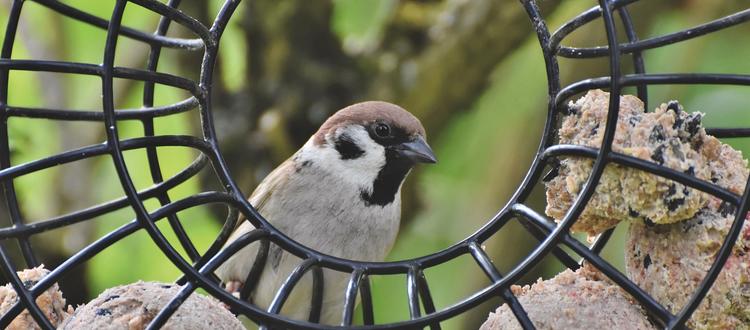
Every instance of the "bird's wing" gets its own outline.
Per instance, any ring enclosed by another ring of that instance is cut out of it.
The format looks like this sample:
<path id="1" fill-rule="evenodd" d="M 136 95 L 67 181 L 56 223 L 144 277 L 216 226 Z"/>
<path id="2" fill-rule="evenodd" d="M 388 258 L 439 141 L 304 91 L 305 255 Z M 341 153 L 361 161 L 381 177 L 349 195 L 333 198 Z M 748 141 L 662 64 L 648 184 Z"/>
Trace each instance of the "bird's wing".
<path id="1" fill-rule="evenodd" d="M 253 207 L 260 213 L 263 214 L 263 208 L 267 201 L 272 197 L 273 193 L 279 191 L 289 180 L 290 174 L 295 171 L 295 167 L 292 157 L 284 162 L 266 176 L 253 192 L 248 199 Z M 234 230 L 236 231 L 245 221 L 246 218 L 241 214 Z"/>
<path id="2" fill-rule="evenodd" d="M 287 160 L 268 175 L 258 186 L 249 199 L 250 203 L 257 209 L 259 213 L 264 214 L 264 207 L 272 197 L 274 193 L 282 189 L 284 185 L 288 184 L 289 178 L 289 171 L 295 171 L 294 161 Z M 233 281 L 244 281 L 257 254 L 258 248 L 258 244 L 253 243 L 240 250 L 232 256 L 217 269 L 216 273 L 224 282 Z M 244 234 L 256 228 L 241 214 L 225 245 L 230 244 Z"/>

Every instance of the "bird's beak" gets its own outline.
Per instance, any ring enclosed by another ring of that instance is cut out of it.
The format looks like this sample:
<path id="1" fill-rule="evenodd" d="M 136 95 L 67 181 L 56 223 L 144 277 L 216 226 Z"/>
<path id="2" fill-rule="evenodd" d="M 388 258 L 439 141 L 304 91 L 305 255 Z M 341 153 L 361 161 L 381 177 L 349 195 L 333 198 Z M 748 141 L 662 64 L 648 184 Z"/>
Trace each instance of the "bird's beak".
<path id="1" fill-rule="evenodd" d="M 408 142 L 403 143 L 399 145 L 395 148 L 398 153 L 403 157 L 411 160 L 416 163 L 420 162 L 423 163 L 437 163 L 437 159 L 433 152 L 429 146 L 426 142 L 421 136 L 417 136 L 417 137 Z"/>

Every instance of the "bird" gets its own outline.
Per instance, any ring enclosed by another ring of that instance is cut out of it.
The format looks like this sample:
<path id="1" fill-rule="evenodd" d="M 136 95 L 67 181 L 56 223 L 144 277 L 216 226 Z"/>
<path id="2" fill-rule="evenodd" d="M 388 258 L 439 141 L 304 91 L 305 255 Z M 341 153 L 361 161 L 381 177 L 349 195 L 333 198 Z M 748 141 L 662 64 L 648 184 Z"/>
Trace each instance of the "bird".
<path id="1" fill-rule="evenodd" d="M 438 160 L 426 140 L 425 130 L 419 119 L 400 106 L 382 101 L 367 101 L 348 106 L 331 115 L 299 150 L 264 178 L 249 198 L 249 202 L 274 227 L 292 239 L 316 251 L 339 258 L 362 261 L 384 261 L 396 239 L 401 219 L 401 186 L 412 168 L 419 163 L 433 164 Z M 265 265 L 249 299 L 256 306 L 267 309 L 284 281 L 303 260 L 271 243 Z M 323 268 L 323 300 L 320 320 L 321 324 L 338 325 L 343 318 L 345 292 L 350 274 Z M 256 242 L 243 248 L 229 258 L 215 272 L 227 290 L 237 292 L 247 277 L 257 256 L 260 244 Z M 292 319 L 306 320 L 311 310 L 312 276 L 309 271 L 295 287 L 283 306 L 281 314 Z M 224 247 L 256 227 L 241 217 Z"/>

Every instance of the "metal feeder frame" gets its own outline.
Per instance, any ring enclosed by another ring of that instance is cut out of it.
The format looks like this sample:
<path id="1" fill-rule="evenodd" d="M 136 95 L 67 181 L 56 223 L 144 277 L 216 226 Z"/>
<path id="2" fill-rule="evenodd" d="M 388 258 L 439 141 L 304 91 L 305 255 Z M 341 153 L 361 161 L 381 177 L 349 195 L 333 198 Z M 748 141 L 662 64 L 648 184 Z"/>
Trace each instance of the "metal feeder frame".
<path id="1" fill-rule="evenodd" d="M 626 6 L 639 0 L 598 0 L 598 4 L 562 25 L 551 34 L 534 0 L 521 0 L 539 40 L 546 66 L 549 100 L 543 137 L 526 177 L 505 206 L 481 228 L 463 240 L 439 252 L 417 258 L 392 262 L 358 262 L 321 254 L 294 241 L 268 224 L 251 206 L 231 176 L 219 149 L 211 109 L 211 90 L 219 39 L 240 0 L 226 0 L 212 25 L 207 26 L 177 9 L 181 0 L 171 0 L 166 4 L 152 0 L 116 0 L 111 17 L 108 21 L 56 0 L 13 0 L 0 57 L 0 179 L 11 222 L 0 228 L 0 241 L 16 240 L 28 268 L 40 265 L 28 240 L 36 234 L 96 218 L 119 209 L 131 208 L 138 217 L 78 251 L 32 287 L 24 286 L 5 246 L 0 246 L 0 268 L 20 298 L 0 319 L 0 328 L 4 328 L 26 308 L 42 328 L 55 329 L 34 300 L 67 272 L 129 235 L 144 229 L 166 257 L 184 274 L 177 282 L 185 286 L 151 322 L 147 329 L 159 329 L 189 296 L 199 287 L 265 328 L 331 329 L 329 325 L 317 324 L 322 306 L 322 267 L 350 273 L 341 327 L 351 327 L 356 297 L 361 296 L 364 325 L 356 329 L 442 328 L 439 323 L 468 310 L 493 297 L 502 296 L 524 329 L 535 328 L 523 308 L 509 288 L 549 253 L 573 270 L 581 264 L 560 248 L 564 245 L 582 257 L 630 294 L 659 326 L 670 329 L 682 328 L 710 289 L 731 252 L 749 208 L 750 184 L 740 196 L 709 182 L 647 161 L 611 151 L 621 91 L 626 87 L 636 87 L 639 99 L 647 100 L 648 86 L 664 84 L 691 84 L 750 85 L 750 74 L 646 74 L 642 51 L 684 41 L 749 21 L 749 9 L 688 29 L 639 41 Z M 591 197 L 607 164 L 619 164 L 658 175 L 717 197 L 735 206 L 734 221 L 715 261 L 689 302 L 675 315 L 598 255 L 613 231 L 602 233 L 590 247 L 578 242 L 568 231 Z M 110 156 L 125 194 L 122 198 L 46 220 L 25 224 L 12 180 L 23 175 L 96 156 Z M 13 59 L 11 54 L 23 5 L 30 1 L 107 31 L 102 64 Z M 267 311 L 223 291 L 212 272 L 233 253 L 257 240 L 263 247 L 245 285 L 251 288 L 257 280 L 270 241 L 303 260 L 285 282 Z M 107 141 L 11 167 L 7 120 L 12 117 L 44 118 L 49 120 L 102 122 Z M 103 111 L 19 107 L 8 104 L 10 71 L 38 71 L 101 77 Z M 545 170 L 559 158 L 574 156 L 595 159 L 590 177 L 560 225 L 524 204 Z M 595 88 L 607 88 L 611 94 L 603 142 L 600 148 L 555 144 L 556 126 L 571 97 Z M 465 255 L 470 255 L 493 283 L 443 310 L 436 310 L 423 271 Z M 500 273 L 480 245 L 515 218 L 539 241 L 539 245 L 507 274 Z M 396 323 L 375 324 L 369 275 L 405 274 L 410 318 Z M 209 204 L 223 204 L 230 210 L 224 227 L 210 248 L 201 256 L 184 230 L 176 213 L 192 207 Z M 199 81 L 156 71 L 162 48 L 204 52 Z M 609 59 L 609 75 L 561 86 L 557 57 L 577 59 L 604 57 Z M 308 322 L 277 315 L 294 286 L 306 272 L 312 272 L 314 285 Z M 154 135 L 154 118 L 196 110 L 202 119 L 202 136 Z M 174 202 L 168 197 L 167 191 L 198 174 L 209 163 L 225 190 L 202 192 Z M 119 36 L 147 43 L 150 49 L 146 70 L 114 66 L 115 51 Z M 169 179 L 163 177 L 156 148 L 171 146 L 193 148 L 201 153 L 194 162 Z M 608 45 L 589 48 L 573 48 L 560 45 L 571 32 L 601 17 L 604 23 Z M 114 78 L 144 81 L 142 109 L 115 109 L 113 97 Z M 145 149 L 154 186 L 138 192 L 124 162 L 123 150 Z M 138 5 L 161 16 L 156 32 L 151 34 L 120 25 L 126 5 Z M 154 88 L 157 83 L 190 92 L 190 98 L 167 106 L 154 106 Z M 238 219 L 239 212 L 258 228 L 221 250 Z M 144 137 L 120 139 L 116 123 L 130 120 L 142 123 Z M 166 218 L 190 260 L 183 258 L 155 224 Z M 720 138 L 750 137 L 750 127 L 706 129 L 708 133 Z M 192 40 L 165 36 L 171 23 L 182 25 L 198 37 Z M 631 53 L 635 74 L 621 73 L 621 57 Z M 628 40 L 621 44 L 617 39 L 615 16 L 619 17 Z M 147 211 L 142 201 L 155 197 L 162 206 L 153 212 Z"/>

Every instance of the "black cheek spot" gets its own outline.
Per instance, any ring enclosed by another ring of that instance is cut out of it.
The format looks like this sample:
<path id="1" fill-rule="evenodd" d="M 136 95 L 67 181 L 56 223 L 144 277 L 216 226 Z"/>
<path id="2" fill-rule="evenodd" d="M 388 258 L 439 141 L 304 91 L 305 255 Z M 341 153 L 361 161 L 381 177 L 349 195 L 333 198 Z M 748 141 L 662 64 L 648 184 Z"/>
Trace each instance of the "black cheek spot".
<path id="1" fill-rule="evenodd" d="M 96 310 L 95 313 L 98 316 L 105 316 L 110 315 L 113 313 L 108 309 L 104 308 L 100 308 Z"/>
<path id="2" fill-rule="evenodd" d="M 647 254 L 644 258 L 643 263 L 644 269 L 648 269 L 648 268 L 652 263 L 652 261 L 650 257 L 650 254 Z"/>
<path id="3" fill-rule="evenodd" d="M 366 206 L 373 206 L 375 205 L 383 207 L 391 203 L 395 200 L 395 196 L 401 184 L 411 168 L 412 164 L 411 162 L 400 157 L 396 152 L 387 149 L 386 154 L 386 164 L 380 170 L 372 185 L 372 190 L 370 191 L 363 189 L 360 190 L 360 196 Z"/>
<path id="4" fill-rule="evenodd" d="M 361 157 L 365 152 L 357 146 L 351 139 L 348 135 L 342 134 L 338 139 L 335 144 L 335 149 L 339 152 L 341 159 L 346 160 L 351 159 L 355 159 Z"/>

